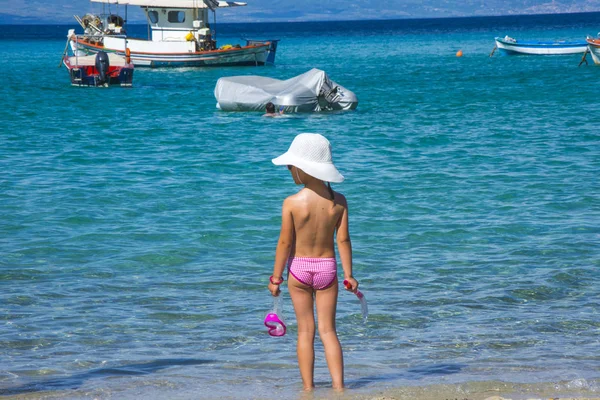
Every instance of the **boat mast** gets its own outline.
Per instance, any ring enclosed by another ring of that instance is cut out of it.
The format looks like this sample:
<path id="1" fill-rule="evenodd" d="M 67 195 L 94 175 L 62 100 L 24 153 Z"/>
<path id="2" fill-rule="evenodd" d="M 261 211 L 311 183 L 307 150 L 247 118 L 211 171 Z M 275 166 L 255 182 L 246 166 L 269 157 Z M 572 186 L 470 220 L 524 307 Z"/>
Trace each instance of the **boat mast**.
<path id="1" fill-rule="evenodd" d="M 216 7 L 213 11 L 214 31 L 213 31 L 214 33 L 213 40 L 217 41 L 216 28 Z"/>
<path id="2" fill-rule="evenodd" d="M 151 40 L 150 29 L 150 21 L 148 11 L 148 7 L 146 6 L 147 7 L 142 7 L 144 10 L 146 16 L 147 22 L 147 30 L 148 40 Z"/>

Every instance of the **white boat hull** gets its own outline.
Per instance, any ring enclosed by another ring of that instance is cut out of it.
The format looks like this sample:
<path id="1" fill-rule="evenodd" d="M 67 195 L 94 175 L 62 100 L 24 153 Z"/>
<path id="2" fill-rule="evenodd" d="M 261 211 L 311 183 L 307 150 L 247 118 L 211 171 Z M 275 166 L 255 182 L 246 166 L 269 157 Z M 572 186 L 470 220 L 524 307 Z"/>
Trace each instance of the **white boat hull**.
<path id="1" fill-rule="evenodd" d="M 563 44 L 560 42 L 550 43 L 552 42 L 544 43 L 511 43 L 501 40 L 496 39 L 496 45 L 498 49 L 508 54 L 546 55 L 558 55 L 577 54 L 581 54 L 585 52 L 587 48 L 587 44 L 575 44 L 571 45 Z"/>
<path id="2" fill-rule="evenodd" d="M 196 51 L 194 42 L 183 41 L 163 42 L 157 42 L 113 36 L 104 36 L 101 41 L 95 42 L 92 38 L 72 35 L 70 39 L 71 47 L 75 54 L 92 54 L 102 51 L 119 54 L 125 57 L 126 49 L 129 49 L 132 63 L 137 67 L 206 67 L 229 66 L 258 66 L 273 62 L 276 47 L 276 43 L 270 42 L 256 42 L 239 48 L 233 47 L 229 48 L 204 51 Z"/>
<path id="3" fill-rule="evenodd" d="M 599 65 L 600 65 L 600 39 L 589 39 L 587 40 L 588 44 L 588 50 L 592 57 L 594 64 Z"/>

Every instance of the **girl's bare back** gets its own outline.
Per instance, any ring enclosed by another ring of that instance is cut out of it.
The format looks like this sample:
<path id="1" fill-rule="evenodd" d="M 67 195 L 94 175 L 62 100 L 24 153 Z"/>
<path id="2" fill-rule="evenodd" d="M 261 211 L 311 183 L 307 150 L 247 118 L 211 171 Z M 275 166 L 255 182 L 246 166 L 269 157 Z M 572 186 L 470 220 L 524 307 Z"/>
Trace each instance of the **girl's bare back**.
<path id="1" fill-rule="evenodd" d="M 341 194 L 335 192 L 335 201 L 318 194 L 312 190 L 305 188 L 295 194 L 288 197 L 284 203 L 284 208 L 288 208 L 293 220 L 295 236 L 295 242 L 290 256 L 320 258 L 335 257 L 334 241 L 335 233 L 342 221 L 346 208 L 346 198 Z"/>

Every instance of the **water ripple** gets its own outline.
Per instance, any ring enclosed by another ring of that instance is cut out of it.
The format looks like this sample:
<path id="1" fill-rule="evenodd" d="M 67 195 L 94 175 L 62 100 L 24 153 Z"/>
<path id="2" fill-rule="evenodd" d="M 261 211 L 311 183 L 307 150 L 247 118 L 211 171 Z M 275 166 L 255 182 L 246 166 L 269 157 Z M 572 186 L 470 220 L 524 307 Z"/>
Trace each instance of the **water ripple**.
<path id="1" fill-rule="evenodd" d="M 355 273 L 369 301 L 369 322 L 364 326 L 355 296 L 340 293 L 339 328 L 351 381 L 356 388 L 387 382 L 427 385 L 433 377 L 448 382 L 489 380 L 490 376 L 507 381 L 558 381 L 566 376 L 597 379 L 600 245 L 600 147 L 595 86 L 597 68 L 576 68 L 575 58 L 488 58 L 491 26 L 472 31 L 370 33 L 369 38 L 332 31 L 323 36 L 285 32 L 276 68 L 209 70 L 139 70 L 132 90 L 79 90 L 68 85 L 65 70 L 53 68 L 64 45 L 62 39 L 46 43 L 2 41 L 9 56 L 0 61 L 0 116 L 3 122 L 0 151 L 0 354 L 0 394 L 18 395 L 43 390 L 81 390 L 111 397 L 136 398 L 126 388 L 116 394 L 109 387 L 131 384 L 137 390 L 146 383 L 177 388 L 162 397 L 192 398 L 199 387 L 252 388 L 273 398 L 273 376 L 287 399 L 295 393 L 295 319 L 284 287 L 284 309 L 291 335 L 278 341 L 266 336 L 262 320 L 272 303 L 264 285 L 272 267 L 282 200 L 296 190 L 286 169 L 273 166 L 270 159 L 284 152 L 298 132 L 322 132 L 332 141 L 335 162 L 348 180 L 333 187 L 349 197 Z M 333 79 L 356 92 L 361 102 L 356 112 L 298 116 L 266 120 L 255 114 L 216 111 L 213 86 L 221 75 L 256 74 L 288 78 L 315 66 L 325 69 Z M 28 78 L 44 76 L 44 83 L 6 81 L 19 62 L 35 56 Z M 329 379 L 323 358 L 317 358 L 318 382 Z M 460 43 L 467 56 L 458 60 L 446 43 Z M 389 44 L 388 51 L 373 51 L 373 40 Z"/>

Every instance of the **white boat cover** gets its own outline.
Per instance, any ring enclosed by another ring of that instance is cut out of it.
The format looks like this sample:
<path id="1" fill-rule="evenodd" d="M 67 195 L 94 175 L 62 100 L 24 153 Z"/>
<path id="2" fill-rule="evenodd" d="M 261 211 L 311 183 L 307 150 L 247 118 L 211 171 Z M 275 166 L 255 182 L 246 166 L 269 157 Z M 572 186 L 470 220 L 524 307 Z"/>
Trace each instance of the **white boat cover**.
<path id="1" fill-rule="evenodd" d="M 317 69 L 312 69 L 305 73 L 287 80 L 281 80 L 260 76 L 237 76 L 220 78 L 217 82 L 214 92 L 217 102 L 217 108 L 228 111 L 264 111 L 267 103 L 272 102 L 278 110 L 282 110 L 286 113 L 295 112 L 315 112 L 329 110 L 354 110 L 358 104 L 358 99 L 354 93 L 331 80 L 324 71 Z"/>
<path id="2" fill-rule="evenodd" d="M 89 0 L 92 2 L 110 4 L 127 5 L 147 7 L 168 8 L 209 8 L 214 9 L 217 2 L 219 8 L 228 7 L 245 6 L 248 4 L 244 2 L 209 0 L 203 1 L 205 0 Z"/>

